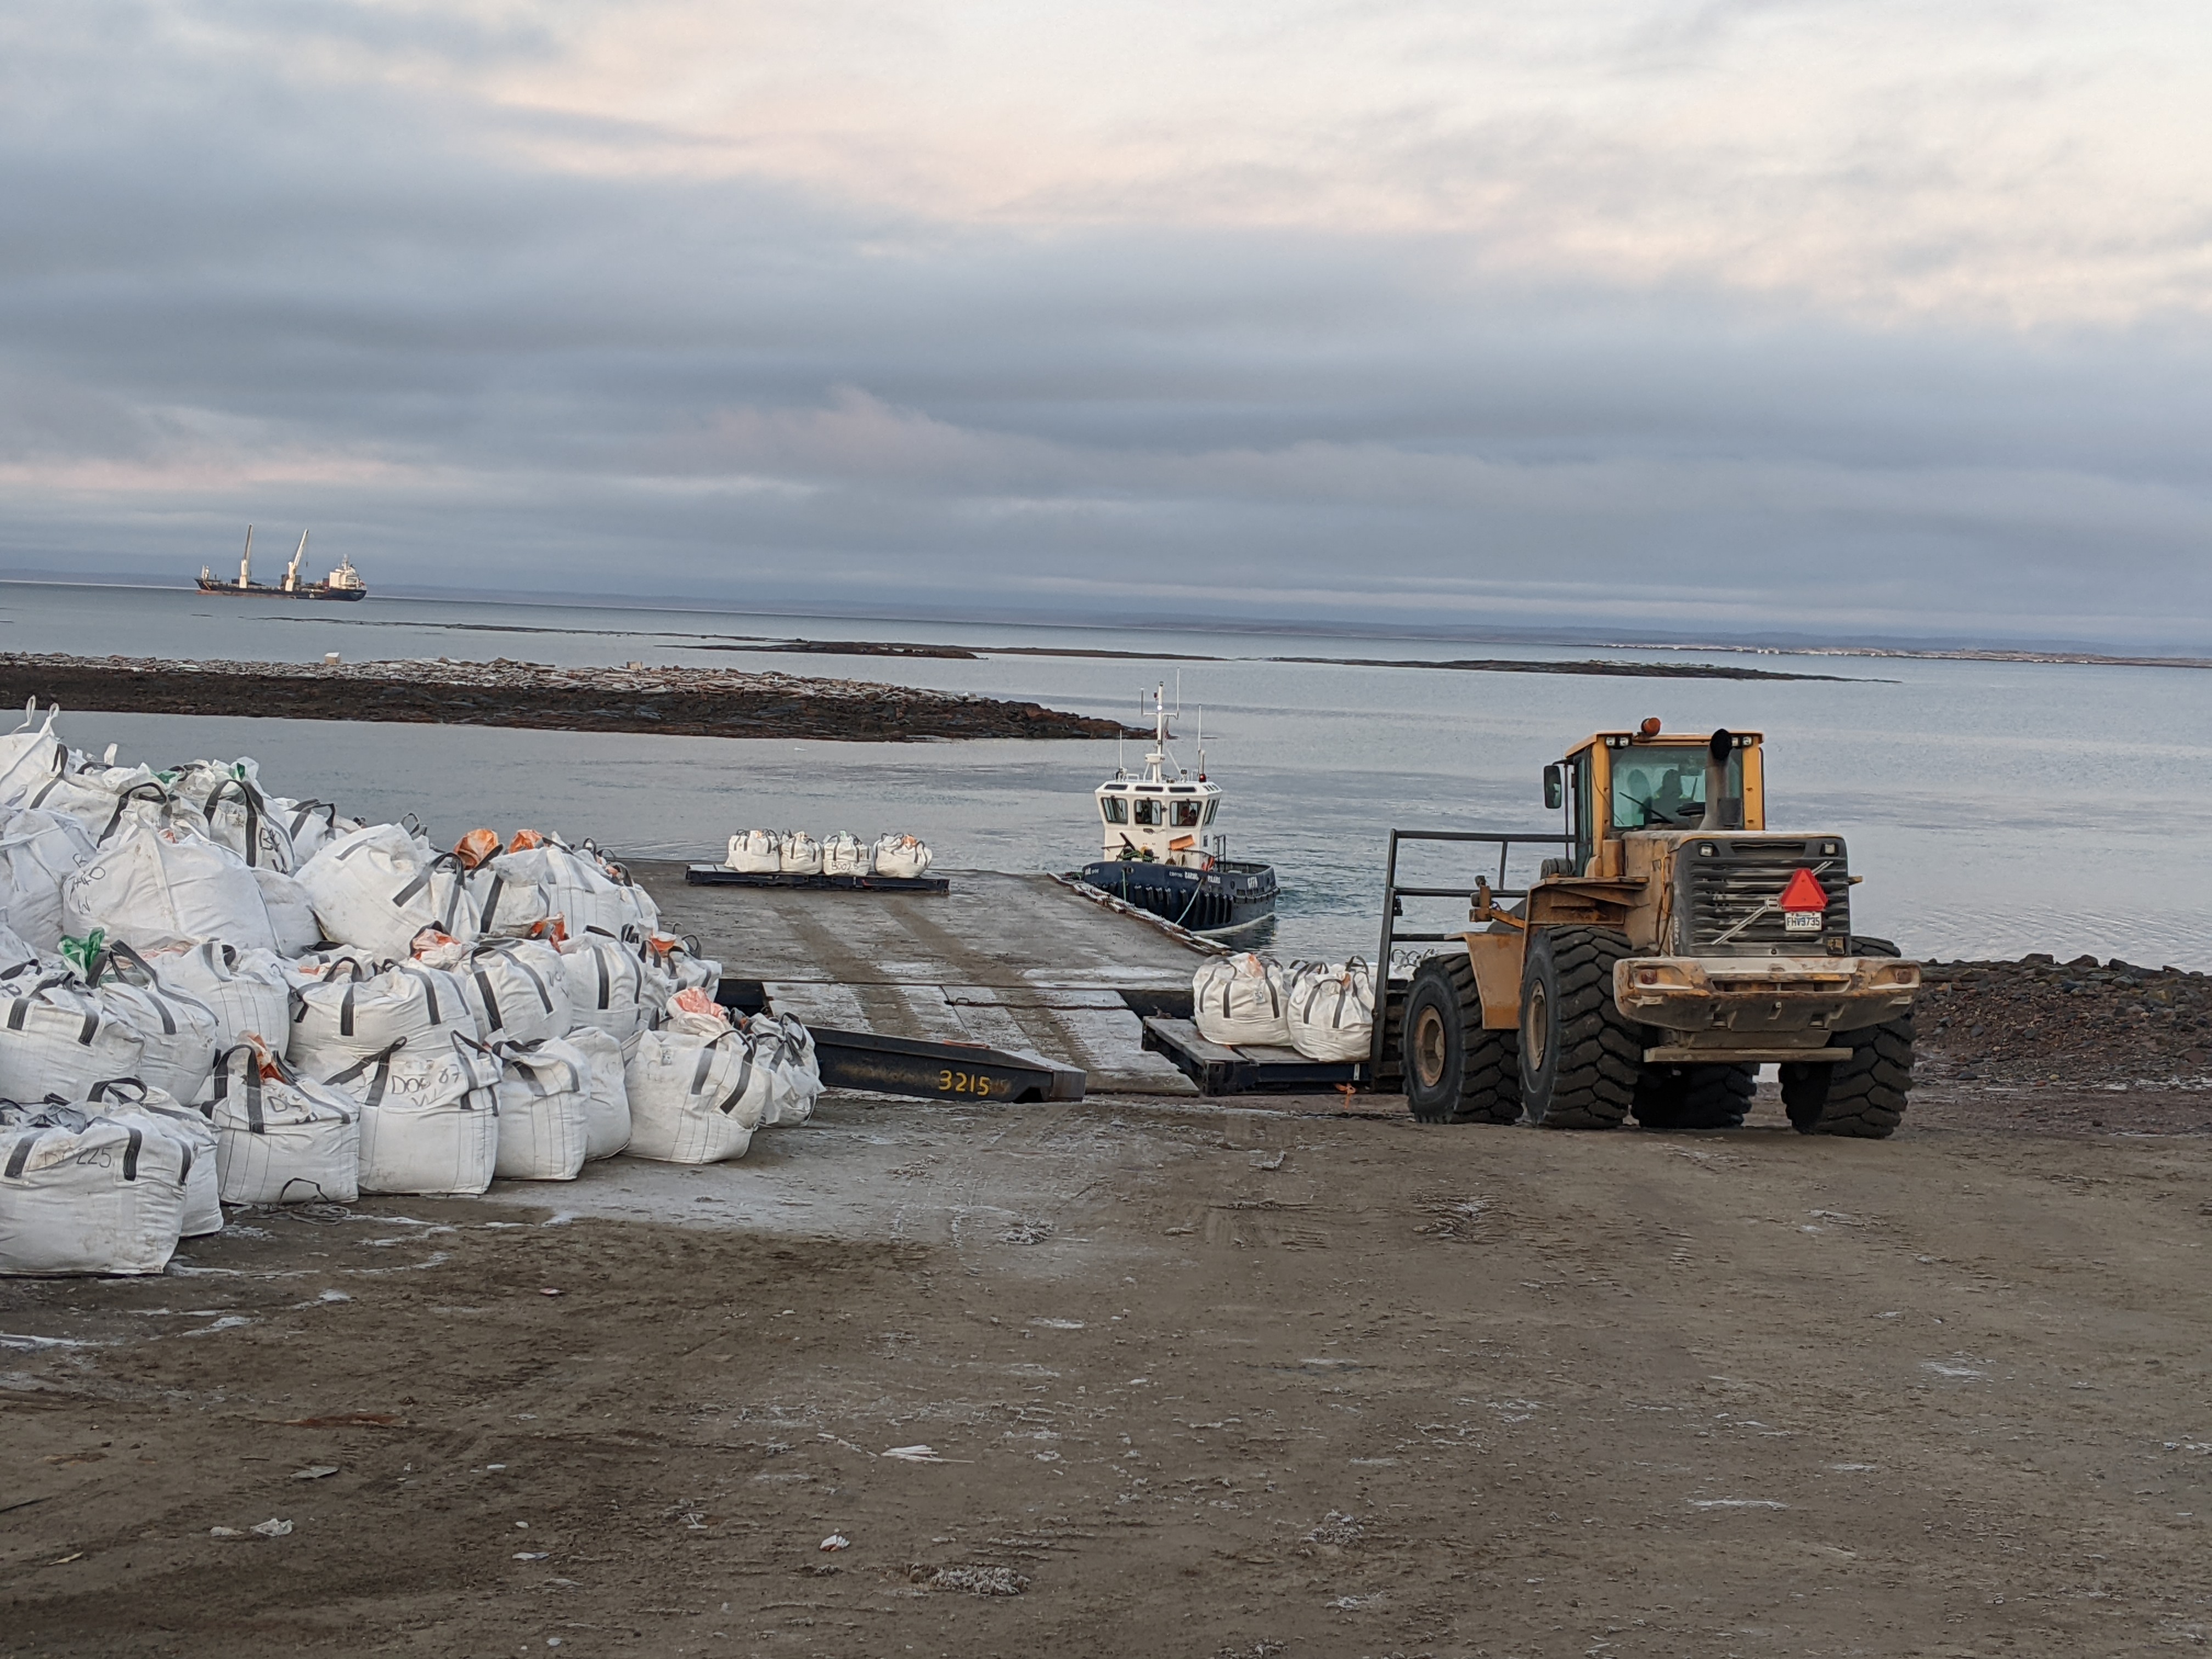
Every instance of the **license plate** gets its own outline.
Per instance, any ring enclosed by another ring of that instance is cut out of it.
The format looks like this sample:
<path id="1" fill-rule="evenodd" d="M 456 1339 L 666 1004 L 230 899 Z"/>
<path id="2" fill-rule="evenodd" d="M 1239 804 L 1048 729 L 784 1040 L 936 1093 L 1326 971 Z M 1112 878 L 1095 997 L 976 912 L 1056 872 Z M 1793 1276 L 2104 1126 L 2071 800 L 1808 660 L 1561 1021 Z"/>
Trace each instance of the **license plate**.
<path id="1" fill-rule="evenodd" d="M 1804 933 L 1819 933 L 1822 929 L 1825 916 L 1820 912 L 1785 912 L 1785 932 L 1791 934 Z"/>

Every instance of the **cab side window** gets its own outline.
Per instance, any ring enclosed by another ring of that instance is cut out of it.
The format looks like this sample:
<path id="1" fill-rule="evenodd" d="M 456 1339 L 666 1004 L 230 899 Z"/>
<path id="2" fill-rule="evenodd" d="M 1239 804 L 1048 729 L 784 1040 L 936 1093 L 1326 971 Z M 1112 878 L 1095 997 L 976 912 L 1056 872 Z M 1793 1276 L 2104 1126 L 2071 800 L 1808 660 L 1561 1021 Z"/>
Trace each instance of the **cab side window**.
<path id="1" fill-rule="evenodd" d="M 1128 820 L 1128 806 L 1127 801 L 1118 797 L 1103 797 L 1100 801 L 1105 823 L 1115 824 L 1126 823 Z"/>
<path id="2" fill-rule="evenodd" d="M 1202 804 L 1194 800 L 1176 800 L 1170 804 L 1172 827 L 1182 829 L 1198 828 L 1202 822 Z"/>

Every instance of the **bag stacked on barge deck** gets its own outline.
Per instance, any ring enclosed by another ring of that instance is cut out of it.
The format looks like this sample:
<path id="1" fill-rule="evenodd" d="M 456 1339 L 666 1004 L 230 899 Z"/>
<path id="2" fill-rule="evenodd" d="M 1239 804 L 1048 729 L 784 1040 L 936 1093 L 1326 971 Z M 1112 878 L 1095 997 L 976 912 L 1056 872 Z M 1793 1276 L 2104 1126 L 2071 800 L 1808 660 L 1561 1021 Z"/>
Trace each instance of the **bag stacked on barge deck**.
<path id="1" fill-rule="evenodd" d="M 526 1044 L 564 1036 L 574 1022 L 568 968 L 559 950 L 542 941 L 502 939 L 479 942 L 454 968 L 468 1006 L 477 1023 L 480 1040 L 493 1047 L 508 1043 Z"/>
<path id="2" fill-rule="evenodd" d="M 204 773 L 189 782 L 183 775 L 171 782 L 172 790 L 194 802 L 206 821 L 209 837 L 234 852 L 251 867 L 289 874 L 301 861 L 286 828 L 286 819 L 260 791 L 253 762 L 243 760 L 227 769 L 216 763 L 196 763 L 197 766 L 216 769 L 212 774 Z"/>
<path id="3" fill-rule="evenodd" d="M 779 866 L 781 872 L 799 875 L 817 875 L 823 872 L 823 847 L 812 836 L 803 830 L 793 830 L 781 839 Z"/>
<path id="4" fill-rule="evenodd" d="M 665 997 L 649 997 L 647 964 L 639 951 L 596 933 L 562 942 L 557 952 L 565 974 L 572 1020 L 568 1035 L 586 1027 L 603 1031 L 620 1045 L 647 1025 L 651 1012 Z"/>
<path id="5" fill-rule="evenodd" d="M 1291 1046 L 1286 1014 L 1286 988 L 1281 969 L 1271 960 L 1252 952 L 1206 961 L 1194 972 L 1193 983 L 1194 1024 L 1203 1038 L 1223 1046 Z"/>
<path id="6" fill-rule="evenodd" d="M 773 1082 L 759 1127 L 767 1127 L 805 1122 L 823 1088 L 811 1032 L 794 1016 L 763 1013 L 750 1018 L 744 1026 L 754 1044 L 756 1062 L 769 1070 Z"/>
<path id="7" fill-rule="evenodd" d="M 74 819 L 38 810 L 23 809 L 0 818 L 0 911 L 11 928 L 38 951 L 52 954 L 65 933 L 64 885 L 98 854 L 98 844 L 93 836 Z"/>
<path id="8" fill-rule="evenodd" d="M 97 931 L 142 950 L 216 939 L 241 946 L 273 950 L 276 942 L 260 889 L 252 872 L 238 855 L 185 825 L 161 824 L 125 815 L 94 857 L 63 884 L 63 920 L 67 933 L 85 937 Z"/>
<path id="9" fill-rule="evenodd" d="M 245 1042 L 219 1055 L 202 1108 L 216 1131 L 221 1197 L 230 1204 L 351 1203 L 358 1197 L 360 1129 L 358 1109 L 345 1093 L 298 1074 L 264 1044 Z"/>
<path id="10" fill-rule="evenodd" d="M 599 858 L 592 848 L 572 848 L 532 830 L 517 835 L 510 850 L 488 860 L 481 868 L 519 884 L 543 886 L 547 891 L 550 913 L 561 918 L 567 938 L 596 931 L 619 939 L 627 927 L 650 930 L 658 921 L 658 908 L 649 896 L 613 866 Z"/>
<path id="11" fill-rule="evenodd" d="M 295 975 L 288 1057 L 301 1072 L 320 1079 L 385 1051 L 404 1038 L 418 1051 L 434 1047 L 454 1032 L 477 1041 L 482 1035 L 457 975 L 409 960 L 373 972 L 353 957 L 341 957 L 325 964 L 306 963 Z"/>
<path id="12" fill-rule="evenodd" d="M 734 871 L 749 873 L 775 873 L 781 869 L 782 841 L 775 832 L 756 828 L 730 837 L 725 866 Z"/>
<path id="13" fill-rule="evenodd" d="M 1307 1059 L 1325 1062 L 1363 1061 L 1370 1055 L 1376 994 L 1373 975 L 1363 961 L 1353 957 L 1342 964 L 1307 963 L 1293 969 L 1289 975 L 1285 1012 L 1291 1045 Z"/>
<path id="14" fill-rule="evenodd" d="M 828 875 L 857 877 L 873 873 L 873 848 L 848 832 L 836 832 L 822 842 L 822 872 Z"/>
<path id="15" fill-rule="evenodd" d="M 439 928 L 440 919 L 432 885 L 435 872 L 426 848 L 398 824 L 378 824 L 343 836 L 325 847 L 299 869 L 296 878 L 307 894 L 323 933 L 332 940 L 386 960 L 407 958 L 416 936 L 426 928 Z"/>
<path id="16" fill-rule="evenodd" d="M 557 935 L 561 928 L 552 895 L 541 884 L 489 866 L 478 866 L 469 874 L 471 896 L 477 908 L 479 936 L 533 939 Z"/>
<path id="17" fill-rule="evenodd" d="M 526 1042 L 501 1044 L 497 1051 L 503 1068 L 498 1085 L 499 1121 L 496 1172 L 501 1179 L 573 1180 L 580 1173 L 588 1153 L 592 1111 L 589 1060 L 561 1039 L 550 1038 Z"/>
<path id="18" fill-rule="evenodd" d="M 165 981 L 141 955 L 125 944 L 108 944 L 93 960 L 85 988 L 109 1017 L 138 1031 L 144 1054 L 136 1077 L 178 1100 L 196 1100 L 208 1080 L 216 1054 L 224 1046 L 220 1019 L 213 1009 L 196 997 Z"/>
<path id="19" fill-rule="evenodd" d="M 631 1138 L 632 1128 L 625 1079 L 624 1045 L 603 1030 L 580 1024 L 563 1040 L 586 1060 L 588 1067 L 589 1103 L 586 1158 L 587 1162 L 611 1157 L 623 1151 Z"/>
<path id="20" fill-rule="evenodd" d="M 767 1070 L 755 1063 L 750 1040 L 732 1026 L 705 992 L 693 988 L 670 998 L 664 1025 L 638 1035 L 624 1076 L 633 1125 L 628 1155 L 657 1161 L 706 1164 L 744 1156 L 765 1109 L 771 1079 Z"/>
<path id="21" fill-rule="evenodd" d="M 35 1103 L 54 1096 L 64 1101 L 83 1101 L 94 1085 L 106 1079 L 140 1076 L 144 1057 L 144 1039 L 132 1024 L 114 1018 L 76 974 L 61 968 L 46 968 L 36 973 L 19 973 L 0 986 L 0 1098 Z"/>
<path id="22" fill-rule="evenodd" d="M 891 878 L 920 878 L 927 873 L 934 858 L 927 844 L 912 835 L 888 831 L 878 838 L 872 850 L 874 873 Z"/>
<path id="23" fill-rule="evenodd" d="M 0 1104 L 0 1275 L 153 1274 L 165 1269 L 182 1234 L 192 1148 L 155 1120 L 99 1115 L 58 1101 L 29 1107 Z"/>
<path id="24" fill-rule="evenodd" d="M 123 1121 L 142 1121 L 185 1143 L 191 1153 L 185 1170 L 185 1192 L 180 1225 L 181 1237 L 197 1237 L 219 1232 L 225 1224 L 219 1194 L 217 1144 L 213 1127 L 198 1112 L 180 1103 L 175 1097 L 136 1079 L 119 1079 L 94 1085 L 84 1109 L 88 1113 Z"/>
<path id="25" fill-rule="evenodd" d="M 674 936 L 654 934 L 646 939 L 641 953 L 647 969 L 658 974 L 667 985 L 653 1004 L 654 1013 L 664 1011 L 668 997 L 680 991 L 696 988 L 705 991 L 712 1000 L 724 973 L 722 962 L 699 955 L 699 942 L 695 935 Z"/>
<path id="26" fill-rule="evenodd" d="M 502 1065 L 488 1048 L 456 1031 L 416 1046 L 403 1038 L 379 1054 L 359 1061 L 328 1079 L 330 1087 L 353 1098 L 360 1110 L 360 1189 L 362 1193 L 422 1195 L 471 1195 L 484 1192 L 495 1176 L 500 1139 L 498 1098 Z"/>

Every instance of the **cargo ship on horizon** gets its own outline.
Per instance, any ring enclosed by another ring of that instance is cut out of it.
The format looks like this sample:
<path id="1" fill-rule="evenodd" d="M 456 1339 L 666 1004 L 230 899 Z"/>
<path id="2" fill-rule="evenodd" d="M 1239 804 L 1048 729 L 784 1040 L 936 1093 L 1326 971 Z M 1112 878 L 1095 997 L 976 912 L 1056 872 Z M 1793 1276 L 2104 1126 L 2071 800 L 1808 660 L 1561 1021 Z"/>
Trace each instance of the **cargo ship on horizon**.
<path id="1" fill-rule="evenodd" d="M 196 585 L 201 592 L 240 597 L 272 597 L 331 601 L 357 601 L 368 596 L 367 586 L 347 556 L 323 581 L 301 581 L 299 573 L 310 533 L 305 530 L 280 585 L 257 583 L 252 580 L 250 568 L 252 526 L 249 525 L 237 581 L 234 582 L 215 577 L 210 568 L 204 565 Z"/>

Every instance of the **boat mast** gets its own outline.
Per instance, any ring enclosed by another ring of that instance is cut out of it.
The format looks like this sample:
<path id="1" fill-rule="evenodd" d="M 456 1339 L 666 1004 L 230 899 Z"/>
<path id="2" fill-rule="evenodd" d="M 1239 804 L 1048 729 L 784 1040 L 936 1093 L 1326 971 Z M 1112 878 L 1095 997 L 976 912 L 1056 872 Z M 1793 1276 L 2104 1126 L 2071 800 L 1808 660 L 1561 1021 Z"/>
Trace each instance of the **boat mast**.
<path id="1" fill-rule="evenodd" d="M 241 560 L 239 580 L 239 585 L 242 589 L 250 584 L 250 562 L 252 526 L 249 524 L 246 533 L 244 551 Z"/>

